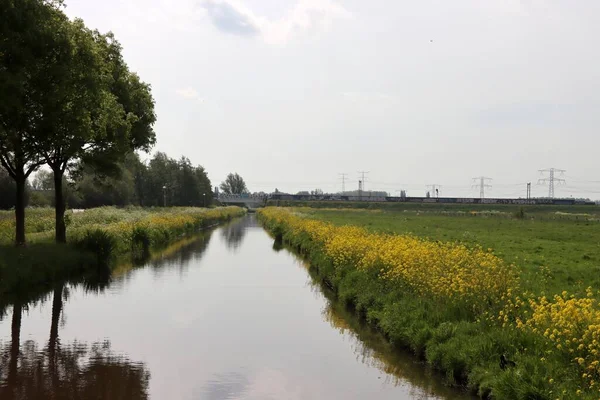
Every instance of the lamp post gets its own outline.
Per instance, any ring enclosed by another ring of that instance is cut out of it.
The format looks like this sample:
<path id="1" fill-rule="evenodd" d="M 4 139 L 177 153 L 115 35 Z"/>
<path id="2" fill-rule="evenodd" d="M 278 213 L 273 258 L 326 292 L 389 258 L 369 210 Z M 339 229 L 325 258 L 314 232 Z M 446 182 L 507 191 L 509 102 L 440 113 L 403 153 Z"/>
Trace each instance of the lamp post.
<path id="1" fill-rule="evenodd" d="M 206 198 L 206 193 L 203 193 L 203 207 L 206 207 L 206 200 L 205 202 Z"/>
<path id="2" fill-rule="evenodd" d="M 167 207 L 167 188 L 165 184 L 162 189 L 163 189 L 163 197 L 164 207 Z"/>

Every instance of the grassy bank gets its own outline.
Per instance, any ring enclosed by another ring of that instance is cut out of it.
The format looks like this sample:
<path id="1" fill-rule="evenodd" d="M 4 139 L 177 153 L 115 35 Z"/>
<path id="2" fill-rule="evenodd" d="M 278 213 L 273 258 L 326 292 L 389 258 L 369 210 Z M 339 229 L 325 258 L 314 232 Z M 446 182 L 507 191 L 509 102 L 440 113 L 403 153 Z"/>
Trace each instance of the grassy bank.
<path id="1" fill-rule="evenodd" d="M 165 208 L 153 209 L 135 208 L 119 209 L 112 207 L 105 207 L 68 214 L 68 245 L 53 244 L 54 213 L 52 209 L 40 209 L 28 210 L 26 221 L 29 245 L 23 248 L 14 248 L 11 243 L 14 230 L 14 214 L 0 211 L 0 303 L 5 303 L 14 298 L 33 298 L 35 294 L 50 289 L 54 283 L 69 279 L 92 269 L 102 268 L 118 257 L 131 257 L 134 262 L 142 262 L 150 256 L 150 249 L 159 247 L 193 234 L 206 227 L 243 215 L 245 210 L 237 207 L 227 207 L 210 209 L 194 208 Z"/>
<path id="2" fill-rule="evenodd" d="M 429 240 L 410 235 L 395 235 L 390 228 L 378 229 L 377 225 L 365 223 L 369 228 L 336 225 L 325 221 L 334 218 L 309 210 L 264 209 L 259 215 L 266 227 L 308 257 L 321 276 L 334 288 L 341 300 L 351 305 L 372 324 L 380 329 L 392 343 L 409 348 L 418 356 L 445 373 L 448 383 L 463 385 L 481 396 L 502 399 L 563 399 L 598 398 L 600 320 L 595 291 L 588 289 L 577 295 L 564 292 L 553 297 L 537 291 L 543 288 L 543 282 L 534 288 L 526 288 L 533 282 L 523 282 L 523 268 L 500 257 L 487 247 L 451 242 L 449 237 Z M 347 219 L 360 218 L 365 211 L 354 211 Z M 372 223 L 375 214 L 371 212 L 366 218 Z M 455 219 L 454 224 L 459 225 L 462 219 Z"/>
<path id="3" fill-rule="evenodd" d="M 349 224 L 363 227 L 371 232 L 381 232 L 399 234 L 409 234 L 440 241 L 457 241 L 470 246 L 480 246 L 493 249 L 495 254 L 504 260 L 518 265 L 521 270 L 521 286 L 527 290 L 548 295 L 560 294 L 564 290 L 577 295 L 585 295 L 585 289 L 589 286 L 600 289 L 600 222 L 583 218 L 575 219 L 573 215 L 551 219 L 553 212 L 525 213 L 525 218 L 508 217 L 497 214 L 497 210 L 480 210 L 476 215 L 449 215 L 437 212 L 408 211 L 396 212 L 357 210 L 302 209 L 303 213 L 313 218 L 340 226 Z"/>

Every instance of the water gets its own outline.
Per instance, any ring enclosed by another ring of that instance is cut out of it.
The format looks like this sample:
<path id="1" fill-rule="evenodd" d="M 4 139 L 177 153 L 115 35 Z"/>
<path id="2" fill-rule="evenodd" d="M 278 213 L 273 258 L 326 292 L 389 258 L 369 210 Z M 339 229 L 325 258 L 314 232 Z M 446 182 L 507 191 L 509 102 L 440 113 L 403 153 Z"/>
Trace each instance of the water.
<path id="1" fill-rule="evenodd" d="M 259 400 L 274 399 L 465 399 L 469 397 L 441 386 L 441 379 L 409 356 L 393 350 L 377 333 L 370 329 L 339 304 L 313 280 L 304 264 L 292 254 L 273 245 L 273 240 L 256 223 L 254 216 L 249 216 L 168 249 L 163 255 L 141 268 L 117 270 L 111 281 L 103 284 L 63 285 L 37 303 L 17 305 L 7 310 L 0 324 L 0 399 L 193 399 L 214 400 L 237 399 Z"/>

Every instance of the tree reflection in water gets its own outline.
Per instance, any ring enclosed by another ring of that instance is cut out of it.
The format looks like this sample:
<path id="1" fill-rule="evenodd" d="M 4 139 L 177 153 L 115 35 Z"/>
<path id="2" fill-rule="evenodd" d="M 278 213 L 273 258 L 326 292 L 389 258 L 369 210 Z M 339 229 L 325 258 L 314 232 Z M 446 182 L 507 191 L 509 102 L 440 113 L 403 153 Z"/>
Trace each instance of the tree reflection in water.
<path id="1" fill-rule="evenodd" d="M 40 399 L 73 399 L 132 400 L 147 399 L 150 375 L 144 363 L 136 363 L 124 356 L 113 352 L 109 341 L 99 342 L 89 344 L 81 342 L 62 343 L 59 336 L 59 329 L 64 302 L 69 296 L 70 288 L 81 287 L 87 293 L 101 293 L 114 284 L 118 284 L 128 273 L 112 275 L 109 267 L 103 266 L 83 276 L 55 286 L 54 290 L 48 293 L 34 293 L 28 298 L 12 303 L 11 340 L 0 344 L 0 400 Z M 190 264 L 190 260 L 200 260 L 207 247 L 213 230 L 207 230 L 194 237 L 182 241 L 160 251 L 146 264 L 156 271 L 175 266 L 181 269 Z M 49 301 L 52 295 L 51 319 L 48 342 L 43 344 L 31 340 L 21 341 L 21 322 L 23 311 L 32 305 Z M 9 315 L 3 306 L 0 310 L 0 318 Z M 127 271 L 131 272 L 133 265 Z"/>
<path id="2" fill-rule="evenodd" d="M 48 343 L 41 346 L 33 340 L 27 340 L 21 345 L 20 340 L 23 305 L 19 303 L 13 305 L 10 344 L 0 343 L 0 399 L 74 399 L 133 399 L 147 399 L 150 375 L 143 363 L 136 363 L 121 355 L 114 354 L 111 350 L 109 342 L 88 344 L 75 341 L 68 344 L 62 344 L 59 338 L 59 323 L 63 305 L 63 297 L 67 293 L 63 285 L 59 285 L 53 293 L 51 324 Z M 100 282 L 95 286 L 88 281 L 86 289 L 100 290 L 104 284 Z"/>
<path id="3" fill-rule="evenodd" d="M 211 238 L 213 230 L 206 230 L 190 238 L 185 239 L 170 246 L 155 254 L 152 260 L 148 263 L 153 269 L 158 270 L 163 268 L 176 266 L 182 271 L 190 266 L 190 260 L 198 261 L 202 258 Z"/>
<path id="4" fill-rule="evenodd" d="M 245 236 L 246 232 L 249 227 L 253 227 L 257 226 L 256 219 L 252 216 L 246 216 L 246 217 L 235 220 L 221 228 L 221 235 L 225 241 L 227 247 L 234 250 L 239 248 Z"/>

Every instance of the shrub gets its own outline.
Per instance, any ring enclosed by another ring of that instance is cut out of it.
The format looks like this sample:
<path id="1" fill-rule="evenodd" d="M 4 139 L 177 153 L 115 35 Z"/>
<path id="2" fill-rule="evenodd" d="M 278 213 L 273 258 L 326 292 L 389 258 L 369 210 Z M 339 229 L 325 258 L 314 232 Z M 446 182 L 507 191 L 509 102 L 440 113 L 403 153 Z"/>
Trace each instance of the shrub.
<path id="1" fill-rule="evenodd" d="M 76 243 L 76 247 L 95 254 L 99 263 L 104 264 L 108 263 L 114 255 L 115 245 L 114 238 L 107 232 L 101 229 L 95 229 L 91 230 L 88 230 L 80 240 Z"/>

